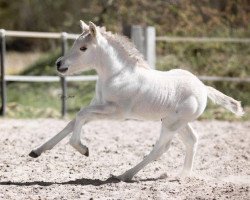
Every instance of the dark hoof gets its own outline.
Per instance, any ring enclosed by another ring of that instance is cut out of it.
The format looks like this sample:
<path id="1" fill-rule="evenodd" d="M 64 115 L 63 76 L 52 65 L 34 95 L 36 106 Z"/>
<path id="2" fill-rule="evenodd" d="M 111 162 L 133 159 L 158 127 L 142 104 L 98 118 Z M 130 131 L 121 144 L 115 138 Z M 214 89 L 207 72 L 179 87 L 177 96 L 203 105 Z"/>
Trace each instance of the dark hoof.
<path id="1" fill-rule="evenodd" d="M 30 157 L 35 158 L 39 157 L 39 155 L 33 151 L 32 150 L 29 154 Z"/>
<path id="2" fill-rule="evenodd" d="M 116 176 L 111 174 L 109 178 L 106 180 L 112 182 L 113 183 L 117 183 L 122 181 Z"/>
<path id="3" fill-rule="evenodd" d="M 87 147 L 87 150 L 85 154 L 84 155 L 88 157 L 89 157 L 89 149 Z"/>
<path id="4" fill-rule="evenodd" d="M 109 179 L 112 180 L 114 180 L 118 182 L 122 182 L 121 181 L 118 176 L 116 176 L 112 174 L 111 174 Z"/>

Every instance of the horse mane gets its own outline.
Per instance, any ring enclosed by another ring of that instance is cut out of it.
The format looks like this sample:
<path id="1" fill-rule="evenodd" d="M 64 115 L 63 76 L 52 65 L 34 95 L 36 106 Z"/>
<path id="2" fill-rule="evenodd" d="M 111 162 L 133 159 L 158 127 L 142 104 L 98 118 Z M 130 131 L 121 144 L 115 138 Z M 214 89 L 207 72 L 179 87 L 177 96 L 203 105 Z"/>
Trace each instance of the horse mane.
<path id="1" fill-rule="evenodd" d="M 122 35 L 116 34 L 111 33 L 113 32 L 108 31 L 107 32 L 105 27 L 99 27 L 99 30 L 101 33 L 107 40 L 112 42 L 116 44 L 122 50 L 123 50 L 128 57 L 129 60 L 135 63 L 135 65 L 133 66 L 137 67 L 150 68 L 148 64 L 143 57 L 143 55 L 137 50 L 136 46 L 132 43 L 128 37 Z"/>

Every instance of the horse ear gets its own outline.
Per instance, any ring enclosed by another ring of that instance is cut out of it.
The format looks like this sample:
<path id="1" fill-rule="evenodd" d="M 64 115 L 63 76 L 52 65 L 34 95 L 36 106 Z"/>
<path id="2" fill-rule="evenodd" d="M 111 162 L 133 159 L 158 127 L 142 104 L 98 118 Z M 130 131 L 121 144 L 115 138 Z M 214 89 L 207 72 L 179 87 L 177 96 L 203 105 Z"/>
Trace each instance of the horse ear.
<path id="1" fill-rule="evenodd" d="M 84 21 L 80 20 L 80 26 L 82 30 L 82 32 L 86 31 L 88 28 L 88 26 Z"/>
<path id="2" fill-rule="evenodd" d="M 89 28 L 90 34 L 94 37 L 96 37 L 97 33 L 97 29 L 96 25 L 92 22 L 90 20 L 89 24 Z"/>

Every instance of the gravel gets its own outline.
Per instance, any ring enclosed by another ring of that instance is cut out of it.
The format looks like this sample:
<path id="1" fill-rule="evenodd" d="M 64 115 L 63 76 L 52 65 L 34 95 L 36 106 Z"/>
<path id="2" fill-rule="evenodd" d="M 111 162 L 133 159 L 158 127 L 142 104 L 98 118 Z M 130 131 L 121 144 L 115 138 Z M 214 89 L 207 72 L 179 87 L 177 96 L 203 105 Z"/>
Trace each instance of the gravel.
<path id="1" fill-rule="evenodd" d="M 192 176 L 183 178 L 178 175 L 181 171 L 185 154 L 184 147 L 177 137 L 173 140 L 170 150 L 159 159 L 148 165 L 135 176 L 131 183 L 119 182 L 110 178 L 111 174 L 119 175 L 139 162 L 151 149 L 159 135 L 160 127 L 160 122 L 126 121 L 121 122 L 113 121 L 98 121 L 87 124 L 84 129 L 83 143 L 89 147 L 90 156 L 86 157 L 75 151 L 68 143 L 68 138 L 66 138 L 51 150 L 34 159 L 28 156 L 29 152 L 35 147 L 42 143 L 62 129 L 66 124 L 67 120 L 49 119 L 26 120 L 14 119 L 0 119 L 0 199 L 103 199 L 206 199 L 250 199 L 250 122 L 200 121 L 194 122 L 193 126 L 200 138 Z"/>

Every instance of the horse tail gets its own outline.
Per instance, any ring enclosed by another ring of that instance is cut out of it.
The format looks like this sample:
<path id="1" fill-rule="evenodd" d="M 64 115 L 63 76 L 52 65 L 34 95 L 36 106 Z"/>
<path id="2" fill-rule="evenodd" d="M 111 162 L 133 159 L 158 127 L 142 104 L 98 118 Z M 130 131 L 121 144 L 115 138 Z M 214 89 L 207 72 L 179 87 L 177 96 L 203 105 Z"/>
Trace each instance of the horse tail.
<path id="1" fill-rule="evenodd" d="M 208 97 L 213 103 L 218 104 L 222 106 L 227 109 L 233 113 L 238 116 L 242 116 L 244 113 L 243 109 L 241 105 L 241 102 L 234 99 L 226 95 L 212 87 L 208 86 L 206 86 L 208 94 Z"/>

